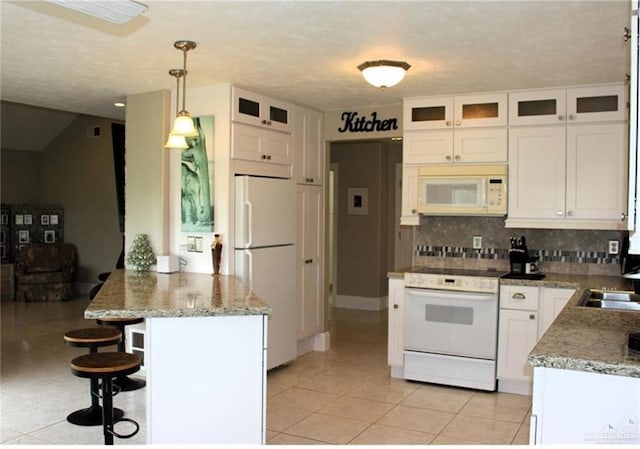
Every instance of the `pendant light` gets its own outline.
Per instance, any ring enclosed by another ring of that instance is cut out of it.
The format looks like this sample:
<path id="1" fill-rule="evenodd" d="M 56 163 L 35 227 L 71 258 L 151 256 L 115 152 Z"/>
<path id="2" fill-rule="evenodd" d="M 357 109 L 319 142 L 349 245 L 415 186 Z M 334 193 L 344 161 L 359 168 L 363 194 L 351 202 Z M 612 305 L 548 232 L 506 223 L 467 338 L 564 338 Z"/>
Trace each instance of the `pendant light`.
<path id="1" fill-rule="evenodd" d="M 167 141 L 164 148 L 171 149 L 184 149 L 188 148 L 188 144 L 186 142 L 185 136 L 176 134 L 170 133 Z M 176 78 L 176 114 L 178 114 L 179 106 L 180 80 L 181 77 L 184 76 L 184 69 L 172 69 L 168 71 L 170 75 Z"/>
<path id="2" fill-rule="evenodd" d="M 174 47 L 183 52 L 183 76 L 182 108 L 178 113 L 175 120 L 171 134 L 184 136 L 187 137 L 197 136 L 198 132 L 195 127 L 193 121 L 186 108 L 186 93 L 187 65 L 187 53 L 188 51 L 196 48 L 196 43 L 192 41 L 184 40 L 174 42 Z"/>
<path id="3" fill-rule="evenodd" d="M 362 73 L 363 76 L 368 83 L 376 87 L 383 89 L 393 86 L 401 82 L 404 77 L 406 72 L 411 67 L 407 62 L 401 61 L 378 60 L 374 61 L 367 61 L 361 64 L 357 67 Z"/>

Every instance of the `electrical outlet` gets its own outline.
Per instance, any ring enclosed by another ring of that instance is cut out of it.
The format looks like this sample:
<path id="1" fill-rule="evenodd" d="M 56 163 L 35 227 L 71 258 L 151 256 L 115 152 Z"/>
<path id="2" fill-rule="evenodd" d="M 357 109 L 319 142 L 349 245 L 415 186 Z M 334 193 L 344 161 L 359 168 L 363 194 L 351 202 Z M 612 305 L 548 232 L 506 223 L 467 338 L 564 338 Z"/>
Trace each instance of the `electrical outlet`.
<path id="1" fill-rule="evenodd" d="M 482 236 L 473 236 L 473 249 L 481 249 L 482 247 Z"/>
<path id="2" fill-rule="evenodd" d="M 608 243 L 608 254 L 612 254 L 614 255 L 619 253 L 619 242 L 616 240 L 609 240 Z"/>

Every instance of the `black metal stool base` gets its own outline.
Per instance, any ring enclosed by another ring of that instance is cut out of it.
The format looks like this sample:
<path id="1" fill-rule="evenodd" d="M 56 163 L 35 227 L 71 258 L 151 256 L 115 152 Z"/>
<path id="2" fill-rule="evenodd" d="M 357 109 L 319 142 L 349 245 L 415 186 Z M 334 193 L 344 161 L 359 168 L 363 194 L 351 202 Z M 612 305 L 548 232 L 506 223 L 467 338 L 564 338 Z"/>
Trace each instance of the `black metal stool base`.
<path id="1" fill-rule="evenodd" d="M 73 424 L 81 426 L 97 426 L 103 424 L 102 410 L 101 406 L 94 407 L 90 405 L 90 407 L 73 412 L 67 416 L 67 421 Z M 117 408 L 113 408 L 114 420 L 120 420 L 124 415 L 123 410 Z"/>
<path id="2" fill-rule="evenodd" d="M 122 377 L 114 378 L 113 382 L 114 386 L 120 390 L 118 391 L 132 391 L 140 389 L 146 387 L 146 381 L 142 379 L 134 379 L 127 376 Z"/>

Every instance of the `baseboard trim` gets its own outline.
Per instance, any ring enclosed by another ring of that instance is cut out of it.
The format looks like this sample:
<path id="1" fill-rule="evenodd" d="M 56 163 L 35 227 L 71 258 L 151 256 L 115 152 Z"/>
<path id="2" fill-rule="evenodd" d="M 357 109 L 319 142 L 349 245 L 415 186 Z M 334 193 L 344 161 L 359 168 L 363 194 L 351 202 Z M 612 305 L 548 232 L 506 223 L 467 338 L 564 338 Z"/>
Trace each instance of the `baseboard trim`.
<path id="1" fill-rule="evenodd" d="M 387 296 L 375 298 L 376 297 L 368 297 L 344 295 L 336 295 L 334 307 L 358 310 L 379 311 L 387 309 L 388 303 L 388 298 Z"/>
<path id="2" fill-rule="evenodd" d="M 497 390 L 500 392 L 523 395 L 532 396 L 532 381 L 530 380 L 499 379 L 498 379 L 498 386 Z"/>
<path id="3" fill-rule="evenodd" d="M 297 341 L 297 356 L 299 357 L 307 353 L 315 351 L 326 351 L 330 349 L 330 332 L 322 332 L 305 338 Z"/>

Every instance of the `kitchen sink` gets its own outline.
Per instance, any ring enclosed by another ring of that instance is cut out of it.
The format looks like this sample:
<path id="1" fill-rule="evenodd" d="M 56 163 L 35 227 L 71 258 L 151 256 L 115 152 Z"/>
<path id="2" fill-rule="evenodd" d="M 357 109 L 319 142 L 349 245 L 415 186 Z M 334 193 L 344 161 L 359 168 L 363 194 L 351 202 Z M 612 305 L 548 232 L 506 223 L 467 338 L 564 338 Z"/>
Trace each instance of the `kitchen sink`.
<path id="1" fill-rule="evenodd" d="M 619 310 L 640 311 L 640 295 L 630 291 L 615 291 L 590 289 L 585 292 L 577 305 L 584 307 Z"/>

